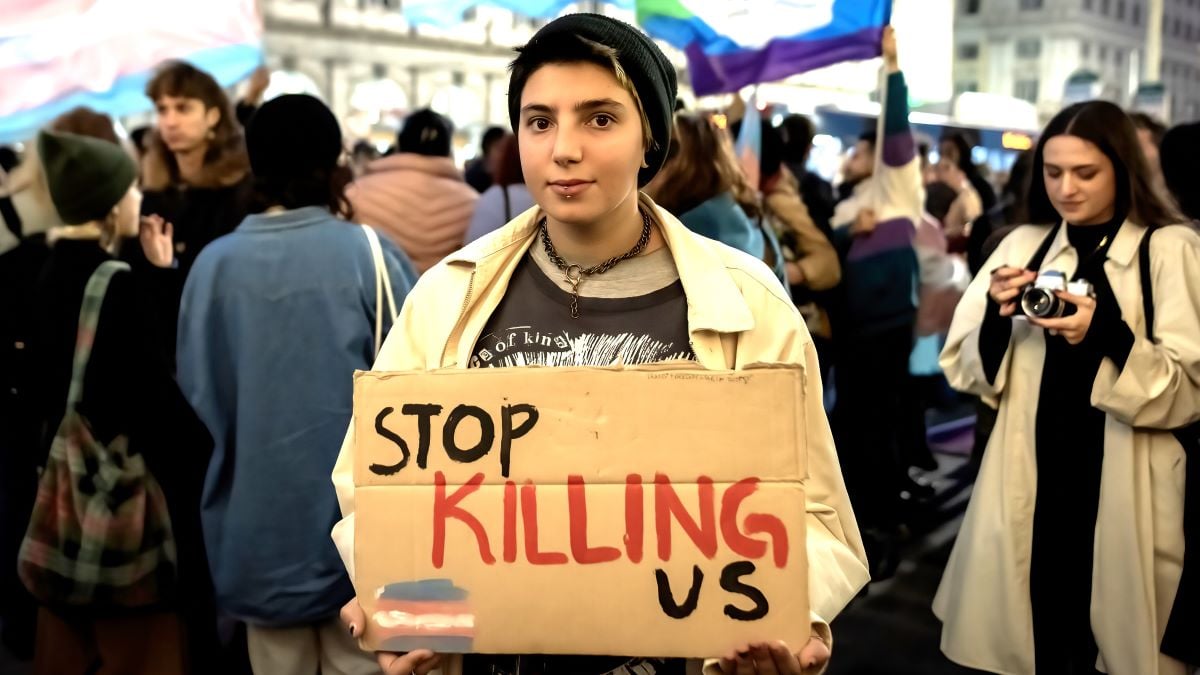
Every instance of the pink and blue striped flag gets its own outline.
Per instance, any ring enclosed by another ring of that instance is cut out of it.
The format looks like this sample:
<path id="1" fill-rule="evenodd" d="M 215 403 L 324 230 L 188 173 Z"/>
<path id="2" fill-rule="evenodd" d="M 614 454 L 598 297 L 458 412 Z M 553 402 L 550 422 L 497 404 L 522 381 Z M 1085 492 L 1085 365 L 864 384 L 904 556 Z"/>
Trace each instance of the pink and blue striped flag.
<path id="1" fill-rule="evenodd" d="M 67 110 L 83 104 L 116 117 L 147 110 L 153 107 L 143 91 L 156 66 L 166 59 L 183 59 L 210 73 L 225 87 L 247 77 L 262 61 L 262 23 L 252 0 L 3 0 L 3 18 L 0 25 L 0 143 L 28 140 L 41 126 Z"/>
<path id="2" fill-rule="evenodd" d="M 556 17 L 569 6 L 582 4 L 577 0 L 404 0 L 402 11 L 407 21 L 416 24 L 428 24 L 444 27 L 454 26 L 462 21 L 464 12 L 479 7 L 493 7 L 510 11 L 530 18 L 547 19 Z M 633 9 L 634 0 L 604 0 L 604 4 L 612 5 L 625 9 Z"/>
<path id="3" fill-rule="evenodd" d="M 736 91 L 744 86 L 780 80 L 792 75 L 845 61 L 868 59 L 879 55 L 882 31 L 890 19 L 892 0 L 636 0 L 638 22 L 649 35 L 662 40 L 685 52 L 692 85 L 697 96 Z"/>

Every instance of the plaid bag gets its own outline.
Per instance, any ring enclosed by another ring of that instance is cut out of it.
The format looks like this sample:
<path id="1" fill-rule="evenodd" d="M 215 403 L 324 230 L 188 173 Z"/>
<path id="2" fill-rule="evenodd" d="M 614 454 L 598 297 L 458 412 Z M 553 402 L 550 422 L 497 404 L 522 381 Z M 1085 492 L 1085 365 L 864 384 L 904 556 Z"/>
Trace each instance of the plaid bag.
<path id="1" fill-rule="evenodd" d="M 130 269 L 125 263 L 106 261 L 94 272 L 87 285 L 80 315 L 73 369 L 66 411 L 56 434 L 39 485 L 32 516 L 18 558 L 18 575 L 31 594 L 46 606 L 65 608 L 86 606 L 90 609 L 147 607 L 168 599 L 174 587 L 176 554 L 166 502 L 160 486 L 146 468 L 141 454 L 129 455 L 127 437 L 118 435 L 107 447 L 96 440 L 88 422 L 76 409 L 82 395 L 83 381 L 106 289 L 114 273 Z"/>

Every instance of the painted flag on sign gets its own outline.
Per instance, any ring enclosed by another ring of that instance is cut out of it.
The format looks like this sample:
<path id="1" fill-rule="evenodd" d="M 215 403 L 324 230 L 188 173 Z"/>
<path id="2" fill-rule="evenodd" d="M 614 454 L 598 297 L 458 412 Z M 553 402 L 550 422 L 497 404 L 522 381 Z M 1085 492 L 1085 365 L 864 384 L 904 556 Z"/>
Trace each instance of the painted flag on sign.
<path id="1" fill-rule="evenodd" d="M 636 0 L 638 21 L 647 33 L 685 52 L 693 88 L 698 96 L 735 91 L 743 86 L 779 80 L 795 74 L 845 61 L 866 59 L 879 56 L 882 31 L 890 19 L 892 0 Z"/>
<path id="2" fill-rule="evenodd" d="M 485 6 L 503 9 L 531 18 L 548 19 L 556 17 L 571 5 L 583 5 L 579 0 L 404 0 L 403 5 L 403 14 L 408 21 L 414 24 L 429 24 L 445 28 L 461 23 L 464 11 L 478 7 Z M 633 9 L 634 0 L 604 0 L 604 4 L 612 5 L 624 9 Z"/>
<path id="3" fill-rule="evenodd" d="M 247 77 L 262 61 L 262 23 L 252 0 L 5 0 L 0 32 L 0 82 L 4 83 L 0 106 L 0 143 L 28 140 L 47 122 L 76 106 L 87 106 L 116 117 L 146 110 L 152 106 L 143 91 L 156 66 L 167 59 L 183 59 L 212 74 L 225 87 Z"/>

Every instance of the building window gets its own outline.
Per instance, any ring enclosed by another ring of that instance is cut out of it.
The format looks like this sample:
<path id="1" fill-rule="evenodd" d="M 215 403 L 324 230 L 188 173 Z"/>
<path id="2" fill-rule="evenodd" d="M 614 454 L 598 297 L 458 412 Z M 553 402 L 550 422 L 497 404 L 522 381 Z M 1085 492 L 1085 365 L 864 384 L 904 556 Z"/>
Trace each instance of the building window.
<path id="1" fill-rule="evenodd" d="M 1043 6 L 1043 0 L 1020 0 L 1020 10 L 1040 10 Z"/>
<path id="2" fill-rule="evenodd" d="M 1090 58 L 1091 50 L 1091 43 L 1084 41 L 1080 42 L 1080 55 L 1082 59 L 1086 59 Z"/>
<path id="3" fill-rule="evenodd" d="M 1018 58 L 1025 58 L 1030 59 L 1040 57 L 1041 43 L 1039 39 L 1034 38 L 1032 39 L 1024 39 L 1017 41 L 1016 47 L 1016 51 Z"/>
<path id="4" fill-rule="evenodd" d="M 1098 59 L 1100 63 L 1104 63 L 1107 59 L 1107 46 L 1103 45 L 1100 45 L 1098 51 Z"/>
<path id="5" fill-rule="evenodd" d="M 958 46 L 958 59 L 965 61 L 973 61 L 979 58 L 979 45 L 976 43 L 965 43 Z"/>
<path id="6" fill-rule="evenodd" d="M 1124 59 L 1124 55 L 1123 51 L 1119 48 L 1114 48 L 1114 63 L 1118 68 L 1122 67 Z"/>
<path id="7" fill-rule="evenodd" d="M 955 83 L 955 95 L 970 92 L 974 92 L 978 91 L 978 81 L 961 81 Z"/>
<path id="8" fill-rule="evenodd" d="M 1126 12 L 1126 4 L 1125 0 L 1117 0 L 1116 11 L 1116 19 L 1119 21 L 1124 21 Z"/>
<path id="9" fill-rule="evenodd" d="M 1111 0 L 1101 0 L 1101 10 L 1100 8 L 1101 13 L 1107 16 L 1110 12 Z"/>
<path id="10" fill-rule="evenodd" d="M 1033 103 L 1037 103 L 1039 90 L 1039 81 L 1035 79 L 1031 80 L 1017 80 L 1014 85 L 1014 97 Z"/>
<path id="11" fill-rule="evenodd" d="M 1090 11 L 1094 9 L 1094 0 L 1083 0 L 1083 5 L 1084 9 Z"/>
<path id="12" fill-rule="evenodd" d="M 1132 6 L 1132 21 L 1135 26 L 1140 26 L 1141 22 L 1141 5 L 1136 3 Z"/>
<path id="13" fill-rule="evenodd" d="M 980 12 L 981 4 L 981 0 L 963 0 L 963 10 L 965 15 L 975 15 Z"/>

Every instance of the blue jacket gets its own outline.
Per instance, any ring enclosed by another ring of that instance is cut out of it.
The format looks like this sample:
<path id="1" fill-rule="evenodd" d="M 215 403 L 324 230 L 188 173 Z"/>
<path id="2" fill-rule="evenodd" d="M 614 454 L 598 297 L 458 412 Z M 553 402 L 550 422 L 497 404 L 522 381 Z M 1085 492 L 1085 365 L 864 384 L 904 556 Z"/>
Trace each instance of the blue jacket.
<path id="1" fill-rule="evenodd" d="M 789 288 L 786 278 L 782 253 L 777 239 L 771 229 L 761 227 L 747 215 L 738 204 L 731 193 L 727 192 L 710 199 L 679 216 L 679 220 L 693 232 L 721 242 L 761 260 L 768 245 L 773 252 L 776 264 L 773 270 L 785 288 Z"/>
<path id="2" fill-rule="evenodd" d="M 198 257 L 184 287 L 178 334 L 178 376 L 181 389 L 211 433 L 215 445 L 205 482 L 201 507 L 205 542 L 220 610 L 254 625 L 279 626 L 310 623 L 334 616 L 354 592 L 329 534 L 340 512 L 329 478 L 352 412 L 352 372 L 369 369 L 374 359 L 375 268 L 366 237 L 360 227 L 335 218 L 324 208 L 308 207 L 271 215 L 249 215 L 235 231 L 211 243 Z M 384 236 L 381 243 L 399 307 L 417 275 L 404 255 Z"/>

